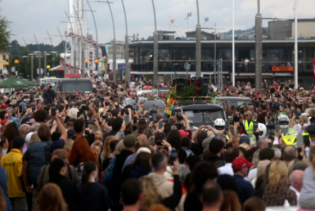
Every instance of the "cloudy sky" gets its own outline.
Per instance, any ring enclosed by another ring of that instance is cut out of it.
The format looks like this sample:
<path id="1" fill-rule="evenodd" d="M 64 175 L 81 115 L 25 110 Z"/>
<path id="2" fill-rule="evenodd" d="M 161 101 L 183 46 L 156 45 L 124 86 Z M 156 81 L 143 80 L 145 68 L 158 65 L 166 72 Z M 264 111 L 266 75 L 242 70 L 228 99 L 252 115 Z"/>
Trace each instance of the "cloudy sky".
<path id="1" fill-rule="evenodd" d="M 6 16 L 11 22 L 11 30 L 14 35 L 11 40 L 17 39 L 21 45 L 24 45 L 23 38 L 29 43 L 36 43 L 33 34 L 35 34 L 40 43 L 49 43 L 48 36 L 46 32 L 47 29 L 52 36 L 54 44 L 58 44 L 61 40 L 58 36 L 57 26 L 62 31 L 67 27 L 67 23 L 61 23 L 67 21 L 65 11 L 68 11 L 68 0 L 4 0 L 0 3 L 1 15 Z M 155 4 L 157 13 L 157 22 L 159 30 L 177 30 L 177 36 L 183 36 L 184 31 L 188 31 L 188 21 L 185 20 L 187 13 L 191 12 L 192 16 L 190 20 L 190 29 L 193 29 L 197 21 L 195 0 L 155 0 Z M 137 34 L 141 37 L 147 37 L 152 35 L 154 28 L 153 10 L 151 0 L 124 0 L 127 12 L 129 29 L 129 35 Z M 207 27 L 213 26 L 215 22 L 218 27 L 225 28 L 220 31 L 229 31 L 232 27 L 232 0 L 199 0 L 201 20 L 204 24 L 203 18 L 208 17 L 210 20 L 203 25 Z M 235 25 L 236 29 L 246 29 L 254 26 L 254 20 L 257 9 L 257 4 L 256 0 L 235 0 Z M 105 43 L 113 39 L 112 26 L 109 10 L 107 4 L 91 2 L 92 9 L 96 11 L 95 15 L 99 34 L 99 43 Z M 294 18 L 294 0 L 261 0 L 261 10 L 264 17 L 290 18 Z M 124 40 L 125 30 L 125 25 L 121 0 L 110 0 L 113 2 L 112 7 L 116 28 L 116 40 Z M 315 18 L 315 0 L 300 0 L 299 5 L 298 14 L 299 18 Z M 95 36 L 95 30 L 91 13 L 86 11 L 87 28 L 89 33 Z M 174 19 L 178 28 L 173 24 L 169 27 L 170 19 Z M 85 8 L 88 8 L 85 0 Z M 267 26 L 266 21 L 263 26 Z"/>

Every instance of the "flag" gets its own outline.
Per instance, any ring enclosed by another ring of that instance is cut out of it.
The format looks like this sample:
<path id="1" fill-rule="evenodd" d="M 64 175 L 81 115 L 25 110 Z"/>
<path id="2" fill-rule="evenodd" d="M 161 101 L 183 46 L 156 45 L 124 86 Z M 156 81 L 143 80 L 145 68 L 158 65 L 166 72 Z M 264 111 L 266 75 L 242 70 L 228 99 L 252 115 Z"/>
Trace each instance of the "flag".
<path id="1" fill-rule="evenodd" d="M 209 17 L 205 17 L 204 20 L 204 24 L 209 21 Z"/>
<path id="2" fill-rule="evenodd" d="M 189 14 L 188 12 L 185 20 L 192 16 L 192 15 L 191 11 Z"/>

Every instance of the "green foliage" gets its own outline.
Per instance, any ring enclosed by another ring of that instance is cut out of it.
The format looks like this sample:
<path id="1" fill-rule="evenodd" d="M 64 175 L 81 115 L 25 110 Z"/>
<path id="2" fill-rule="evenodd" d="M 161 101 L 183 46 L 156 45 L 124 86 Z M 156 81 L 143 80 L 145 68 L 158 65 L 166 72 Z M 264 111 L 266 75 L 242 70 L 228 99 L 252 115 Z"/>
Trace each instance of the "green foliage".
<path id="1" fill-rule="evenodd" d="M 172 96 L 176 96 L 176 97 L 179 101 L 181 103 L 188 101 L 192 101 L 194 97 L 194 101 L 202 101 L 202 100 L 197 90 L 200 88 L 193 85 L 190 86 L 185 86 L 182 90 L 182 91 L 178 93 L 174 92 L 172 92 L 171 98 Z"/>
<path id="2" fill-rule="evenodd" d="M 6 51 L 6 46 L 8 45 L 11 33 L 11 31 L 9 31 L 9 25 L 11 22 L 7 20 L 7 18 L 2 16 L 1 13 L 1 9 L 0 12 L 0 51 Z M 0 0 L 0 4 L 1 2 L 1 0 Z"/>
<path id="3" fill-rule="evenodd" d="M 27 58 L 23 58 L 23 56 L 27 56 L 28 55 L 27 51 L 23 51 L 25 52 L 20 52 L 21 59 L 20 60 L 18 55 L 12 55 L 9 62 L 9 69 L 13 66 L 15 66 L 17 71 L 25 78 L 29 78 L 31 75 L 31 58 L 29 55 Z M 59 65 L 60 58 L 59 54 L 55 54 L 53 57 L 52 53 L 50 56 L 47 56 L 47 65 L 50 65 L 51 69 L 52 68 Z M 38 77 L 37 70 L 39 64 L 39 61 L 37 57 L 35 55 L 33 58 L 33 64 L 34 78 Z M 41 68 L 44 68 L 44 59 L 42 56 L 41 61 Z M 19 60 L 19 64 L 17 65 L 14 64 L 14 60 Z M 49 76 L 53 76 L 56 74 L 53 72 L 49 72 Z"/>

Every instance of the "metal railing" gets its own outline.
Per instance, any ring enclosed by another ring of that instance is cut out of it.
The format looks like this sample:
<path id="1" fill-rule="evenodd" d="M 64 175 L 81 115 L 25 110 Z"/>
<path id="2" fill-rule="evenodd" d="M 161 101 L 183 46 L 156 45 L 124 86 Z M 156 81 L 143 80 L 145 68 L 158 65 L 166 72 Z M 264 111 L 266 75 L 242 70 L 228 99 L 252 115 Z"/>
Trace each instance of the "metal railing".
<path id="1" fill-rule="evenodd" d="M 188 68 L 188 72 L 196 71 L 196 66 L 194 60 L 162 60 L 158 62 L 158 68 L 159 72 L 175 71 L 176 72 L 185 72 Z M 279 69 L 287 69 L 285 67 L 292 67 L 290 69 L 294 68 L 294 62 L 290 61 L 269 62 L 263 61 L 262 64 L 262 73 L 283 72 L 294 72 L 292 71 L 287 71 L 283 70 L 279 71 L 273 71 L 273 67 L 279 67 Z M 250 61 L 246 66 L 244 62 L 235 62 L 235 73 L 255 73 L 255 62 Z M 305 61 L 303 62 L 299 62 L 298 67 L 299 73 L 306 74 L 312 74 L 313 70 L 313 61 Z M 133 71 L 153 71 L 153 61 L 150 61 L 143 64 L 130 64 Z M 210 72 L 214 71 L 213 60 L 201 60 L 201 71 L 206 72 Z M 223 71 L 232 72 L 232 60 L 222 60 L 222 67 Z"/>

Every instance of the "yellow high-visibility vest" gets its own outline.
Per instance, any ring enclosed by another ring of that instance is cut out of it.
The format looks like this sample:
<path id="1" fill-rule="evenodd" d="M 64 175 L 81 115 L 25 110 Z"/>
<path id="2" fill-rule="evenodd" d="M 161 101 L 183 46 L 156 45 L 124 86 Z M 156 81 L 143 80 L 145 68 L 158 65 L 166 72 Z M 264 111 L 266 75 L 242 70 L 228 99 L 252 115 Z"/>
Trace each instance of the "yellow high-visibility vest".
<path id="1" fill-rule="evenodd" d="M 284 143 L 288 146 L 293 145 L 295 141 L 296 137 L 296 136 L 290 134 L 292 134 L 290 130 L 289 130 L 287 134 L 285 136 L 282 132 L 282 136 Z"/>
<path id="2" fill-rule="evenodd" d="M 246 131 L 247 135 L 252 135 L 253 133 L 253 127 L 254 125 L 252 121 L 248 124 L 248 122 L 249 121 L 245 120 L 243 122 L 244 127 Z"/>

